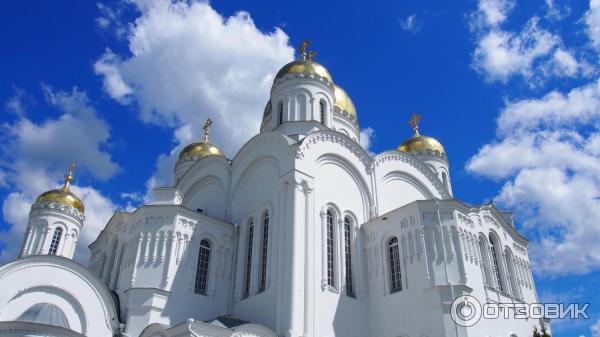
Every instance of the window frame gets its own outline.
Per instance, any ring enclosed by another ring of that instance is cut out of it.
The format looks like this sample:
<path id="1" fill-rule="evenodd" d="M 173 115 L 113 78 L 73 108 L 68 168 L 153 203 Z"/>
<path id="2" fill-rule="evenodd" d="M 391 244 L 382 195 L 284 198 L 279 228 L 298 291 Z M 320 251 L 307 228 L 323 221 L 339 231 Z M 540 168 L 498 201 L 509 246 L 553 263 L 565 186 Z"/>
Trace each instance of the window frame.
<path id="1" fill-rule="evenodd" d="M 63 238 L 65 230 L 60 226 L 57 226 L 54 230 L 52 238 L 49 245 L 48 254 L 46 255 L 59 255 L 58 251 L 61 246 L 61 241 L 63 241 Z"/>
<path id="2" fill-rule="evenodd" d="M 213 246 L 211 240 L 207 238 L 202 238 L 199 243 L 198 255 L 196 267 L 196 275 L 194 285 L 194 293 L 201 295 L 208 296 L 208 288 L 210 276 L 210 268 L 211 258 Z M 207 245 L 203 245 L 204 242 Z"/>
<path id="3" fill-rule="evenodd" d="M 394 294 L 403 290 L 402 277 L 401 254 L 400 245 L 400 241 L 397 236 L 392 236 L 387 240 L 386 249 L 386 253 L 388 261 L 389 285 L 390 294 Z M 399 279 L 395 280 L 396 275 Z M 399 269 L 396 272 L 395 268 Z"/>
<path id="4" fill-rule="evenodd" d="M 248 220 L 248 226 L 246 246 L 245 267 L 243 278 L 243 283 L 242 298 L 248 298 L 251 292 L 252 260 L 253 256 L 254 234 L 254 228 L 255 226 L 253 217 Z"/>
<path id="5" fill-rule="evenodd" d="M 268 265 L 268 258 L 269 240 L 271 220 L 271 215 L 268 209 L 263 212 L 262 220 L 261 237 L 260 263 L 259 276 L 259 285 L 257 293 L 260 293 L 265 291 L 267 287 Z"/>
<path id="6" fill-rule="evenodd" d="M 346 295 L 349 297 L 356 298 L 356 285 L 354 277 L 353 261 L 353 238 L 354 220 L 348 215 L 344 216 L 343 231 L 344 259 L 344 276 Z"/>

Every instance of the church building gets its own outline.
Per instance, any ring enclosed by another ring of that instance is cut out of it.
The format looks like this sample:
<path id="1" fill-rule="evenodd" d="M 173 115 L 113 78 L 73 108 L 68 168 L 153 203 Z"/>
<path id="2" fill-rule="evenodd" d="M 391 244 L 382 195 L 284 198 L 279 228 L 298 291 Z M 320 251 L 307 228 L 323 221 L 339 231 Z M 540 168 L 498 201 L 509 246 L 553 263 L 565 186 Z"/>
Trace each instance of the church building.
<path id="1" fill-rule="evenodd" d="M 258 134 L 249 140 L 232 158 L 227 158 L 217 144 L 209 142 L 211 120 L 206 121 L 204 138 L 184 148 L 174 167 L 174 185 L 155 189 L 155 200 L 130 212 L 116 211 L 90 248 L 92 256 L 88 267 L 72 260 L 81 231 L 85 229 L 85 205 L 70 191 L 73 169 L 72 165 L 62 188 L 42 193 L 32 205 L 19 258 L 0 267 L 0 336 L 141 337 L 209 336 L 214 337 L 526 337 L 547 323 L 536 319 L 521 319 L 500 314 L 496 319 L 481 319 L 473 324 L 458 324 L 456 318 L 455 298 L 471 298 L 482 304 L 494 303 L 510 314 L 514 304 L 538 303 L 528 252 L 528 240 L 516 231 L 511 212 L 499 210 L 491 203 L 474 207 L 455 198 L 452 186 L 448 153 L 439 141 L 421 133 L 418 114 L 410 119 L 413 134 L 392 150 L 372 155 L 361 147 L 358 113 L 348 93 L 338 85 L 325 67 L 315 61 L 307 40 L 298 48 L 299 59 L 284 66 L 275 76 Z"/>

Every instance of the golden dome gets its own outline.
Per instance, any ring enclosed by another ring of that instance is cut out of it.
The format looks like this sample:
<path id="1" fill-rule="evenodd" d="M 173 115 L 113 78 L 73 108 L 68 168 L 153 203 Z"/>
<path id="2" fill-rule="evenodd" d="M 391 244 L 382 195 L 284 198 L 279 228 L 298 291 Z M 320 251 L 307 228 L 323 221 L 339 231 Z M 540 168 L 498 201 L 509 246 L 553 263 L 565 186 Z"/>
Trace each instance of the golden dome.
<path id="1" fill-rule="evenodd" d="M 203 158 L 209 156 L 224 156 L 223 152 L 219 148 L 212 144 L 207 142 L 197 142 L 186 146 L 180 154 L 179 159 Z"/>
<path id="2" fill-rule="evenodd" d="M 204 130 L 204 141 L 200 142 L 196 142 L 189 145 L 185 147 L 182 151 L 179 156 L 179 160 L 186 159 L 197 159 L 206 157 L 211 156 L 224 156 L 223 152 L 219 148 L 212 144 L 208 142 L 209 129 L 212 125 L 212 120 L 208 118 L 203 128 Z"/>
<path id="3" fill-rule="evenodd" d="M 346 91 L 340 87 L 336 85 L 334 85 L 335 106 L 345 111 L 350 115 L 357 119 L 357 115 L 355 107 L 351 99 Z"/>
<path id="4" fill-rule="evenodd" d="M 83 202 L 74 194 L 70 190 L 70 183 L 72 180 L 72 174 L 74 167 L 74 162 L 69 169 L 69 173 L 65 178 L 65 183 L 63 187 L 58 189 L 51 190 L 43 193 L 36 199 L 36 202 L 46 202 L 57 203 L 61 205 L 67 205 L 72 207 L 83 213 L 85 208 Z"/>
<path id="5" fill-rule="evenodd" d="M 309 73 L 318 75 L 327 79 L 331 83 L 333 83 L 332 77 L 326 68 L 320 64 L 311 60 L 297 60 L 289 63 L 284 66 L 276 75 L 275 80 L 279 79 L 289 74 L 296 74 Z"/>
<path id="6" fill-rule="evenodd" d="M 419 126 L 418 124 L 421 118 L 422 117 L 414 113 L 408 123 L 412 126 L 415 133 L 412 137 L 406 140 L 398 147 L 398 151 L 413 153 L 432 153 L 437 154 L 443 157 L 446 157 L 446 153 L 444 148 L 440 142 L 434 138 L 426 136 L 421 135 L 419 132 Z"/>
<path id="7" fill-rule="evenodd" d="M 445 157 L 446 155 L 445 151 L 442 145 L 439 141 L 434 138 L 420 135 L 414 135 L 414 136 L 404 141 L 398 148 L 399 151 L 414 153 L 420 153 L 433 152 Z"/>

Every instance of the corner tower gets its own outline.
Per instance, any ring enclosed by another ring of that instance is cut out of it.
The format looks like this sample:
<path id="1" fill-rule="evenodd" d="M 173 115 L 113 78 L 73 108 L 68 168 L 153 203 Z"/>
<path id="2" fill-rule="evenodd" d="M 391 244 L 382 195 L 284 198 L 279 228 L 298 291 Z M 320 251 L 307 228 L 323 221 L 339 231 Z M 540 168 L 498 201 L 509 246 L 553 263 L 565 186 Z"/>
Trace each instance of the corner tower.
<path id="1" fill-rule="evenodd" d="M 21 250 L 20 257 L 31 255 L 57 255 L 71 259 L 74 254 L 79 235 L 83 226 L 84 216 L 84 205 L 80 199 L 70 191 L 70 184 L 73 178 L 73 172 L 75 165 L 73 162 L 70 167 L 64 183 L 63 187 L 45 192 L 40 195 L 32 206 L 29 216 L 29 221 Z"/>

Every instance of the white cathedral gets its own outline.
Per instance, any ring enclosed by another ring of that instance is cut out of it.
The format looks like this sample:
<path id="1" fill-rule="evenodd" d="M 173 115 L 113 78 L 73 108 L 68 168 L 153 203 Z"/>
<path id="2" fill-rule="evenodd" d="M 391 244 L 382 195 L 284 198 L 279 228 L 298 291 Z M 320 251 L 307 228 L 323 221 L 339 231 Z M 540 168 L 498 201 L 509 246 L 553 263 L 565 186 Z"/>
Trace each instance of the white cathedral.
<path id="1" fill-rule="evenodd" d="M 284 66 L 275 76 L 259 132 L 230 159 L 216 145 L 209 143 L 208 134 L 212 121 L 206 121 L 204 139 L 183 149 L 174 168 L 174 186 L 155 189 L 155 201 L 130 212 L 116 212 L 90 247 L 92 257 L 88 268 L 72 260 L 85 217 L 83 202 L 69 190 L 73 167 L 68 173 L 64 187 L 41 194 L 32 206 L 19 258 L 0 267 L 0 336 L 188 337 L 440 337 L 445 336 L 502 337 L 531 336 L 534 328 L 547 323 L 539 320 L 511 318 L 483 319 L 471 326 L 456 324 L 451 313 L 454 299 L 468 295 L 483 303 L 496 303 L 509 312 L 513 303 L 538 303 L 528 252 L 528 240 L 516 231 L 511 213 L 498 210 L 492 203 L 480 206 L 467 205 L 453 197 L 447 153 L 438 140 L 420 134 L 417 115 L 410 120 L 415 133 L 396 149 L 373 155 L 361 148 L 357 112 L 348 94 L 336 84 L 327 69 L 314 61 L 306 40 L 299 49 L 300 58 Z"/>

